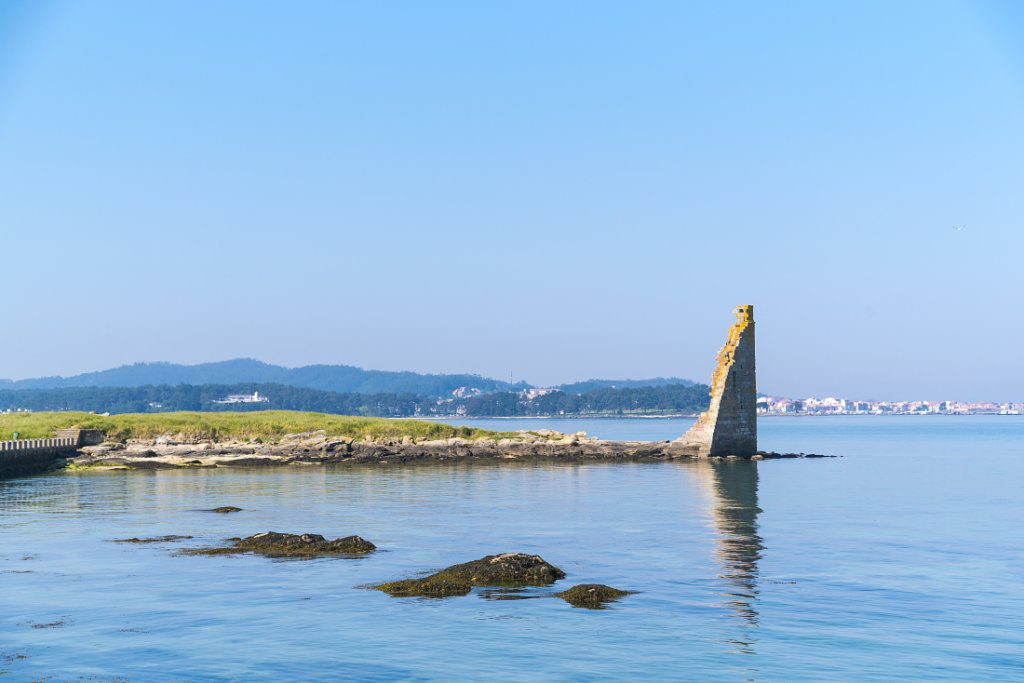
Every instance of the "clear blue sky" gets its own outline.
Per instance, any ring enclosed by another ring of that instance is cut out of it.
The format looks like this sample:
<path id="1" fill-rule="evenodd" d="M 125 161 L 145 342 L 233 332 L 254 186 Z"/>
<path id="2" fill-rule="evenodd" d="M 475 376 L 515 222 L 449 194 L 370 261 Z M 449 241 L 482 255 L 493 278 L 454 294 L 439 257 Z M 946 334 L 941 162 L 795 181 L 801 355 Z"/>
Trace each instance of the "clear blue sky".
<path id="1" fill-rule="evenodd" d="M 0 4 L 0 377 L 69 374 L 143 360 L 194 362 L 249 356 L 287 365 L 342 362 L 371 368 L 475 372 L 544 384 L 594 377 L 682 376 L 707 381 L 736 303 L 756 305 L 761 389 L 783 395 L 1024 400 L 1024 324 L 1021 313 L 1024 208 L 1024 10 L 1013 2 L 381 2 L 6 2 Z"/>

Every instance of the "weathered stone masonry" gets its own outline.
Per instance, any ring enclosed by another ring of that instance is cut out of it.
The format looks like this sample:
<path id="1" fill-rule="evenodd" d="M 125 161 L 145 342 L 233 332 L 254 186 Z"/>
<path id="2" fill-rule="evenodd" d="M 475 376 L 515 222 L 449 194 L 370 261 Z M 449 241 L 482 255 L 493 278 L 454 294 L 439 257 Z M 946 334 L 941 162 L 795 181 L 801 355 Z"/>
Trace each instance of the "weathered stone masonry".
<path id="1" fill-rule="evenodd" d="M 710 405 L 708 411 L 701 414 L 697 422 L 679 441 L 684 449 L 700 456 L 718 456 L 733 455 L 748 457 L 757 453 L 755 338 L 754 333 L 753 305 L 742 305 L 735 309 L 737 321 L 731 328 L 725 345 L 718 354 L 718 363 L 712 379 Z"/>

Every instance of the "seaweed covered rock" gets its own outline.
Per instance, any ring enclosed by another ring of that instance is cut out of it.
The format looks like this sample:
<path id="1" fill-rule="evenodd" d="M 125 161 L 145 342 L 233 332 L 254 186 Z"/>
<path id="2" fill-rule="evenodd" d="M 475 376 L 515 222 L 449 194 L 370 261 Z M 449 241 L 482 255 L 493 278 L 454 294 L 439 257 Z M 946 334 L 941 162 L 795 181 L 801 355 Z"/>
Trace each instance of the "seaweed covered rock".
<path id="1" fill-rule="evenodd" d="M 520 553 L 505 553 L 451 566 L 424 578 L 403 580 L 377 585 L 377 589 L 398 597 L 418 596 L 431 597 L 443 597 L 468 594 L 473 586 L 545 586 L 565 577 L 565 573 L 539 556 Z"/>
<path id="2" fill-rule="evenodd" d="M 525 585 L 547 585 L 565 577 L 564 571 L 548 563 L 539 556 L 520 553 L 506 553 L 484 557 L 480 559 L 452 566 L 438 573 L 459 578 L 476 585 L 520 586 Z"/>
<path id="3" fill-rule="evenodd" d="M 232 513 L 242 511 L 242 509 L 234 506 L 223 506 L 215 508 L 208 510 L 210 512 L 224 514 Z"/>
<path id="4" fill-rule="evenodd" d="M 272 557 L 287 557 L 308 558 L 335 555 L 362 555 L 373 551 L 377 548 L 373 543 L 355 535 L 328 541 L 320 534 L 292 534 L 273 532 L 265 532 L 245 538 L 234 540 L 232 546 L 217 548 L 205 548 L 185 551 L 186 554 L 214 555 L 244 553 L 254 553 Z"/>
<path id="5" fill-rule="evenodd" d="M 429 597 L 438 598 L 467 595 L 472 589 L 473 584 L 463 579 L 443 576 L 443 572 L 425 578 L 400 580 L 383 584 L 376 586 L 377 589 L 396 597 Z"/>
<path id="6" fill-rule="evenodd" d="M 632 593 L 601 584 L 581 584 L 553 595 L 564 600 L 573 606 L 590 609 L 602 609 L 608 603 Z"/>

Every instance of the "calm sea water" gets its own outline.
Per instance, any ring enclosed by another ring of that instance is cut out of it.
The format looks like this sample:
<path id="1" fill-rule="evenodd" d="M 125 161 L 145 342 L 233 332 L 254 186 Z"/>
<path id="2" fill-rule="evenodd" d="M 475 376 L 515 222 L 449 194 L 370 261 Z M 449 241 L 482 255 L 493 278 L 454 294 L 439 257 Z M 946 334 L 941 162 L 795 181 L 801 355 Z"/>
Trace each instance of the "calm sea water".
<path id="1" fill-rule="evenodd" d="M 634 465 L 441 466 L 225 470 L 44 475 L 0 483 L 0 680 L 170 681 L 175 680 L 584 680 L 629 679 L 709 681 L 1024 681 L 1024 417 L 769 418 L 761 421 L 763 448 L 844 455 L 837 459 L 727 463 L 687 462 Z M 501 551 L 537 552 L 570 575 L 560 585 L 595 581 L 638 592 L 605 611 L 576 610 L 558 599 L 492 600 L 483 592 L 442 600 L 398 599 L 361 587 Z M 366 536 L 382 551 L 360 560 L 275 561 L 257 557 L 181 557 L 173 550 L 267 530 Z M 613 438 L 664 439 L 680 435 L 691 420 L 470 421 L 503 429 L 543 426 Z M 114 537 L 192 534 L 185 543 L 141 546 L 112 543 Z M 245 512 L 219 516 L 200 509 L 235 504 Z"/>

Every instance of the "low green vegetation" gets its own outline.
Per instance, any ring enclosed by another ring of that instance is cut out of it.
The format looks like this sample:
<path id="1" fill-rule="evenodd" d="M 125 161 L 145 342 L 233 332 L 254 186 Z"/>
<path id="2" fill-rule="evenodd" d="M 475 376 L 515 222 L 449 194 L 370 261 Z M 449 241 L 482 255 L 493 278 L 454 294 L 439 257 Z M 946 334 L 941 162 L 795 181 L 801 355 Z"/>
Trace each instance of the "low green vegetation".
<path id="1" fill-rule="evenodd" d="M 50 438 L 56 429 L 69 428 L 99 429 L 105 432 L 108 439 L 116 440 L 153 438 L 164 435 L 185 439 L 258 439 L 274 441 L 285 435 L 323 430 L 330 436 L 358 439 L 401 439 L 407 436 L 418 439 L 469 438 L 501 438 L 512 434 L 465 427 L 456 427 L 443 423 L 417 420 L 368 418 L 282 410 L 250 412 L 178 412 L 143 414 L 100 415 L 80 412 L 13 413 L 0 415 L 0 440 L 12 439 L 15 432 L 22 438 Z"/>

